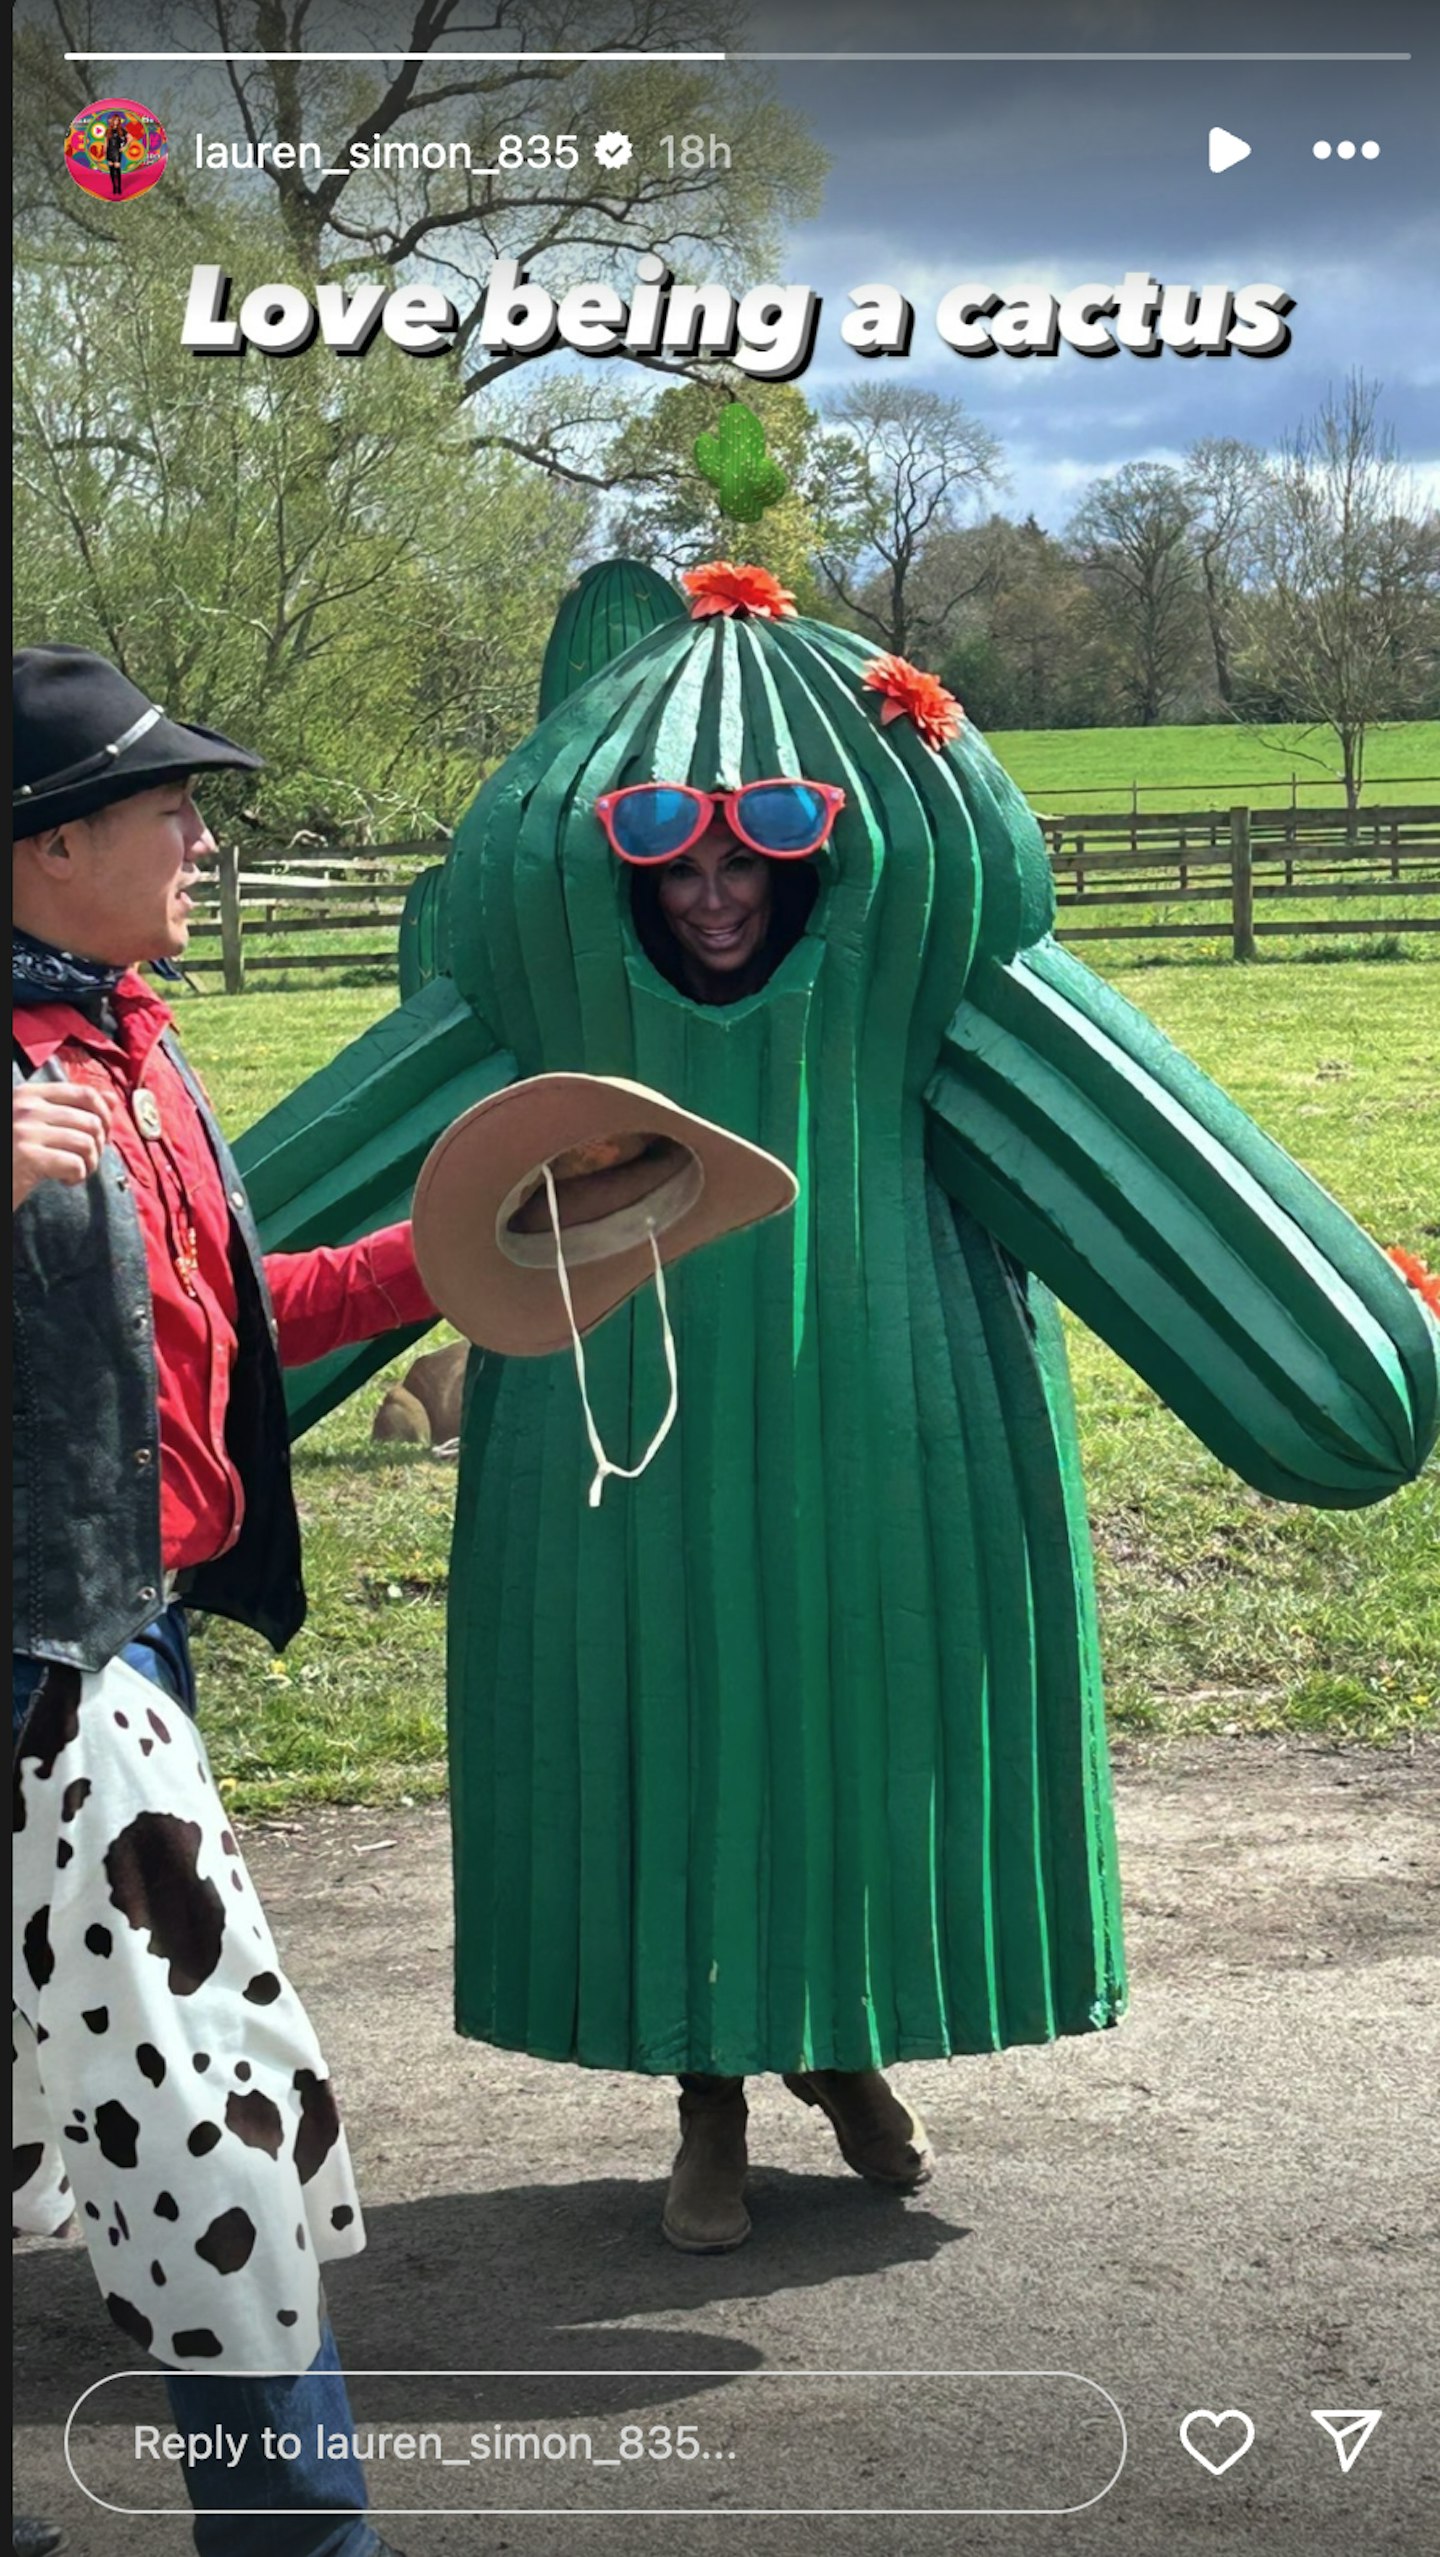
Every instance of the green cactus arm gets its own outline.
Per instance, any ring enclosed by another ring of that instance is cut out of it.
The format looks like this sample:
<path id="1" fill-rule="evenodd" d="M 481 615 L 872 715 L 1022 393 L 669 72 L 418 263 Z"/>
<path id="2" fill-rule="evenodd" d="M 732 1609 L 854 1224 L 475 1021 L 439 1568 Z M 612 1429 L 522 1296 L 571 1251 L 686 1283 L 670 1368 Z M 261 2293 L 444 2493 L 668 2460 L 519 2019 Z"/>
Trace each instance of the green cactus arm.
<path id="1" fill-rule="evenodd" d="M 1219 1458 L 1265 1494 L 1335 1509 L 1377 1502 L 1417 1475 L 1435 1441 L 1440 1390 L 1440 1333 L 1394 1268 L 1345 1211 L 1132 1006 L 1049 939 L 1008 963 L 977 968 L 928 1088 L 931 1160 L 941 1184 L 1136 1370 Z"/>
<path id="2" fill-rule="evenodd" d="M 737 523 L 752 525 L 785 495 L 788 485 L 785 476 L 773 462 L 766 460 L 755 471 L 722 481 L 719 491 L 721 510 Z"/>
<path id="3" fill-rule="evenodd" d="M 655 628 L 669 621 L 688 619 L 686 601 L 656 570 L 639 561 L 612 558 L 588 567 L 561 600 L 545 651 L 539 694 L 539 717 L 542 721 L 583 685 Z"/>
<path id="4" fill-rule="evenodd" d="M 397 952 L 399 989 L 403 1003 L 438 975 L 449 973 L 447 896 L 449 876 L 449 863 L 442 861 L 423 870 L 410 885 L 402 910 Z"/>
<path id="5" fill-rule="evenodd" d="M 376 1023 L 242 1135 L 234 1148 L 267 1250 L 293 1251 L 354 1241 L 407 1215 L 416 1176 L 430 1147 L 457 1114 L 518 1078 L 516 1062 L 466 1004 L 449 978 L 442 976 Z M 286 1393 L 293 1435 L 299 1435 L 431 1326 L 408 1326 L 287 1373 Z"/>

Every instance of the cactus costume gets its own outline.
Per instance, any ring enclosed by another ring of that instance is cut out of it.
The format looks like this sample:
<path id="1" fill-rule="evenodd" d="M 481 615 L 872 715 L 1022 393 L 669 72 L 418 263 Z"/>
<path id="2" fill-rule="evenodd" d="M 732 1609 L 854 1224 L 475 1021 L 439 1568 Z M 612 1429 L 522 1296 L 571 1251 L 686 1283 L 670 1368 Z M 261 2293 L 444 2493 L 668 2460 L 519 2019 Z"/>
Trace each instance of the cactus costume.
<path id="1" fill-rule="evenodd" d="M 516 1075 L 569 1068 L 638 1079 L 779 1155 L 800 1177 L 794 1214 L 727 1240 L 676 1270 L 671 1296 L 682 1390 L 678 1426 L 648 1474 L 586 1508 L 587 1459 L 570 1360 L 471 1359 L 449 1609 L 460 2030 L 538 2056 L 648 2073 L 856 2070 L 1085 2032 L 1116 2020 L 1125 1994 L 1090 1557 L 1055 1289 L 1225 1461 L 1271 1497 L 1336 1507 L 1374 1502 L 1415 1475 L 1436 1432 L 1437 1332 L 1415 1294 L 1347 1216 L 1133 1008 L 1051 940 L 1052 886 L 1039 826 L 981 739 L 936 708 L 948 697 L 844 631 L 779 615 L 744 581 L 717 610 L 660 624 L 570 694 L 486 784 L 458 829 L 443 902 L 450 977 L 437 977 L 252 1134 L 245 1167 L 270 1240 L 352 1231 L 398 1209 L 425 1145 L 462 1103 Z M 757 995 L 709 1007 L 687 999 L 649 962 L 594 809 L 598 795 L 656 777 L 714 789 L 785 774 L 844 789 L 807 927 Z M 590 1388 L 607 1446 L 641 1447 L 665 1394 L 652 1304 L 637 1298 L 590 1337 Z"/>

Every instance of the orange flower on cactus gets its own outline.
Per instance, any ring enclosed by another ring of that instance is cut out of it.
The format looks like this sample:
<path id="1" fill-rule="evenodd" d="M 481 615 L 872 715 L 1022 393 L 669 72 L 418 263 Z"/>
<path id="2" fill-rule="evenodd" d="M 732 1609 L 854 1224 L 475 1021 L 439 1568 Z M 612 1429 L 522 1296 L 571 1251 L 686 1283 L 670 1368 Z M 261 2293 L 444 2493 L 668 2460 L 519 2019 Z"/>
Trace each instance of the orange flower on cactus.
<path id="1" fill-rule="evenodd" d="M 1388 1258 L 1435 1316 L 1440 1320 L 1440 1273 L 1434 1273 L 1416 1256 L 1399 1248 L 1390 1248 L 1387 1253 Z"/>
<path id="2" fill-rule="evenodd" d="M 720 560 L 683 572 L 681 582 L 693 599 L 691 607 L 692 617 L 743 612 L 761 618 L 796 618 L 794 593 L 784 588 L 771 573 L 759 567 Z"/>
<path id="3" fill-rule="evenodd" d="M 885 696 L 881 716 L 882 726 L 903 715 L 910 718 L 923 740 L 936 751 L 960 733 L 964 716 L 961 704 L 938 679 L 892 653 L 877 657 L 864 671 L 863 684 Z"/>

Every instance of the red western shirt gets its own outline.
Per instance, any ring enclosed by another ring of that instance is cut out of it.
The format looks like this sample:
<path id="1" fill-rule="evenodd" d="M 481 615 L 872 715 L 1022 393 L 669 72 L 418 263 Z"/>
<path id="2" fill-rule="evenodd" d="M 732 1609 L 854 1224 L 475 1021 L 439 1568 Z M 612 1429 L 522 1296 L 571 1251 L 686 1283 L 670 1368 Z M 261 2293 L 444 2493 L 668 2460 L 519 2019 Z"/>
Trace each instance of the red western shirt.
<path id="1" fill-rule="evenodd" d="M 115 1102 L 108 1135 L 129 1173 L 143 1232 L 153 1304 L 159 1404 L 161 1526 L 165 1569 L 179 1572 L 227 1551 L 240 1532 L 242 1488 L 225 1446 L 225 1422 L 237 1345 L 237 1300 L 230 1258 L 230 1213 L 220 1173 L 189 1091 L 158 1043 L 173 1021 L 168 1008 L 135 973 L 126 973 L 111 998 L 118 1031 L 114 1039 L 79 1012 L 59 1002 L 15 1011 L 14 1037 L 35 1069 L 55 1058 L 68 1079 L 104 1088 Z M 265 1269 L 277 1320 L 281 1363 L 292 1367 L 436 1313 L 417 1272 L 408 1222 L 346 1247 L 266 1256 Z"/>

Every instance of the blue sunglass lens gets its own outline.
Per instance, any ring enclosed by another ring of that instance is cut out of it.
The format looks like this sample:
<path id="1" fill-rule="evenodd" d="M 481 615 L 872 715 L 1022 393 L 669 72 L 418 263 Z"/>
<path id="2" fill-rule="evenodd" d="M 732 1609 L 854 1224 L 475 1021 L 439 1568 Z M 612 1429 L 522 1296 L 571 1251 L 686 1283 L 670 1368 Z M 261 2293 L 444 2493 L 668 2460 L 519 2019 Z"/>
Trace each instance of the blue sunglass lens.
<path id="1" fill-rule="evenodd" d="M 612 822 L 616 841 L 625 855 L 634 860 L 658 860 L 673 855 L 695 829 L 696 804 L 688 794 L 675 788 L 659 786 L 619 799 L 612 810 Z"/>
<path id="2" fill-rule="evenodd" d="M 822 794 L 806 784 L 797 782 L 762 786 L 746 791 L 740 803 L 740 818 L 753 840 L 778 854 L 813 849 L 824 829 L 826 809 Z"/>

